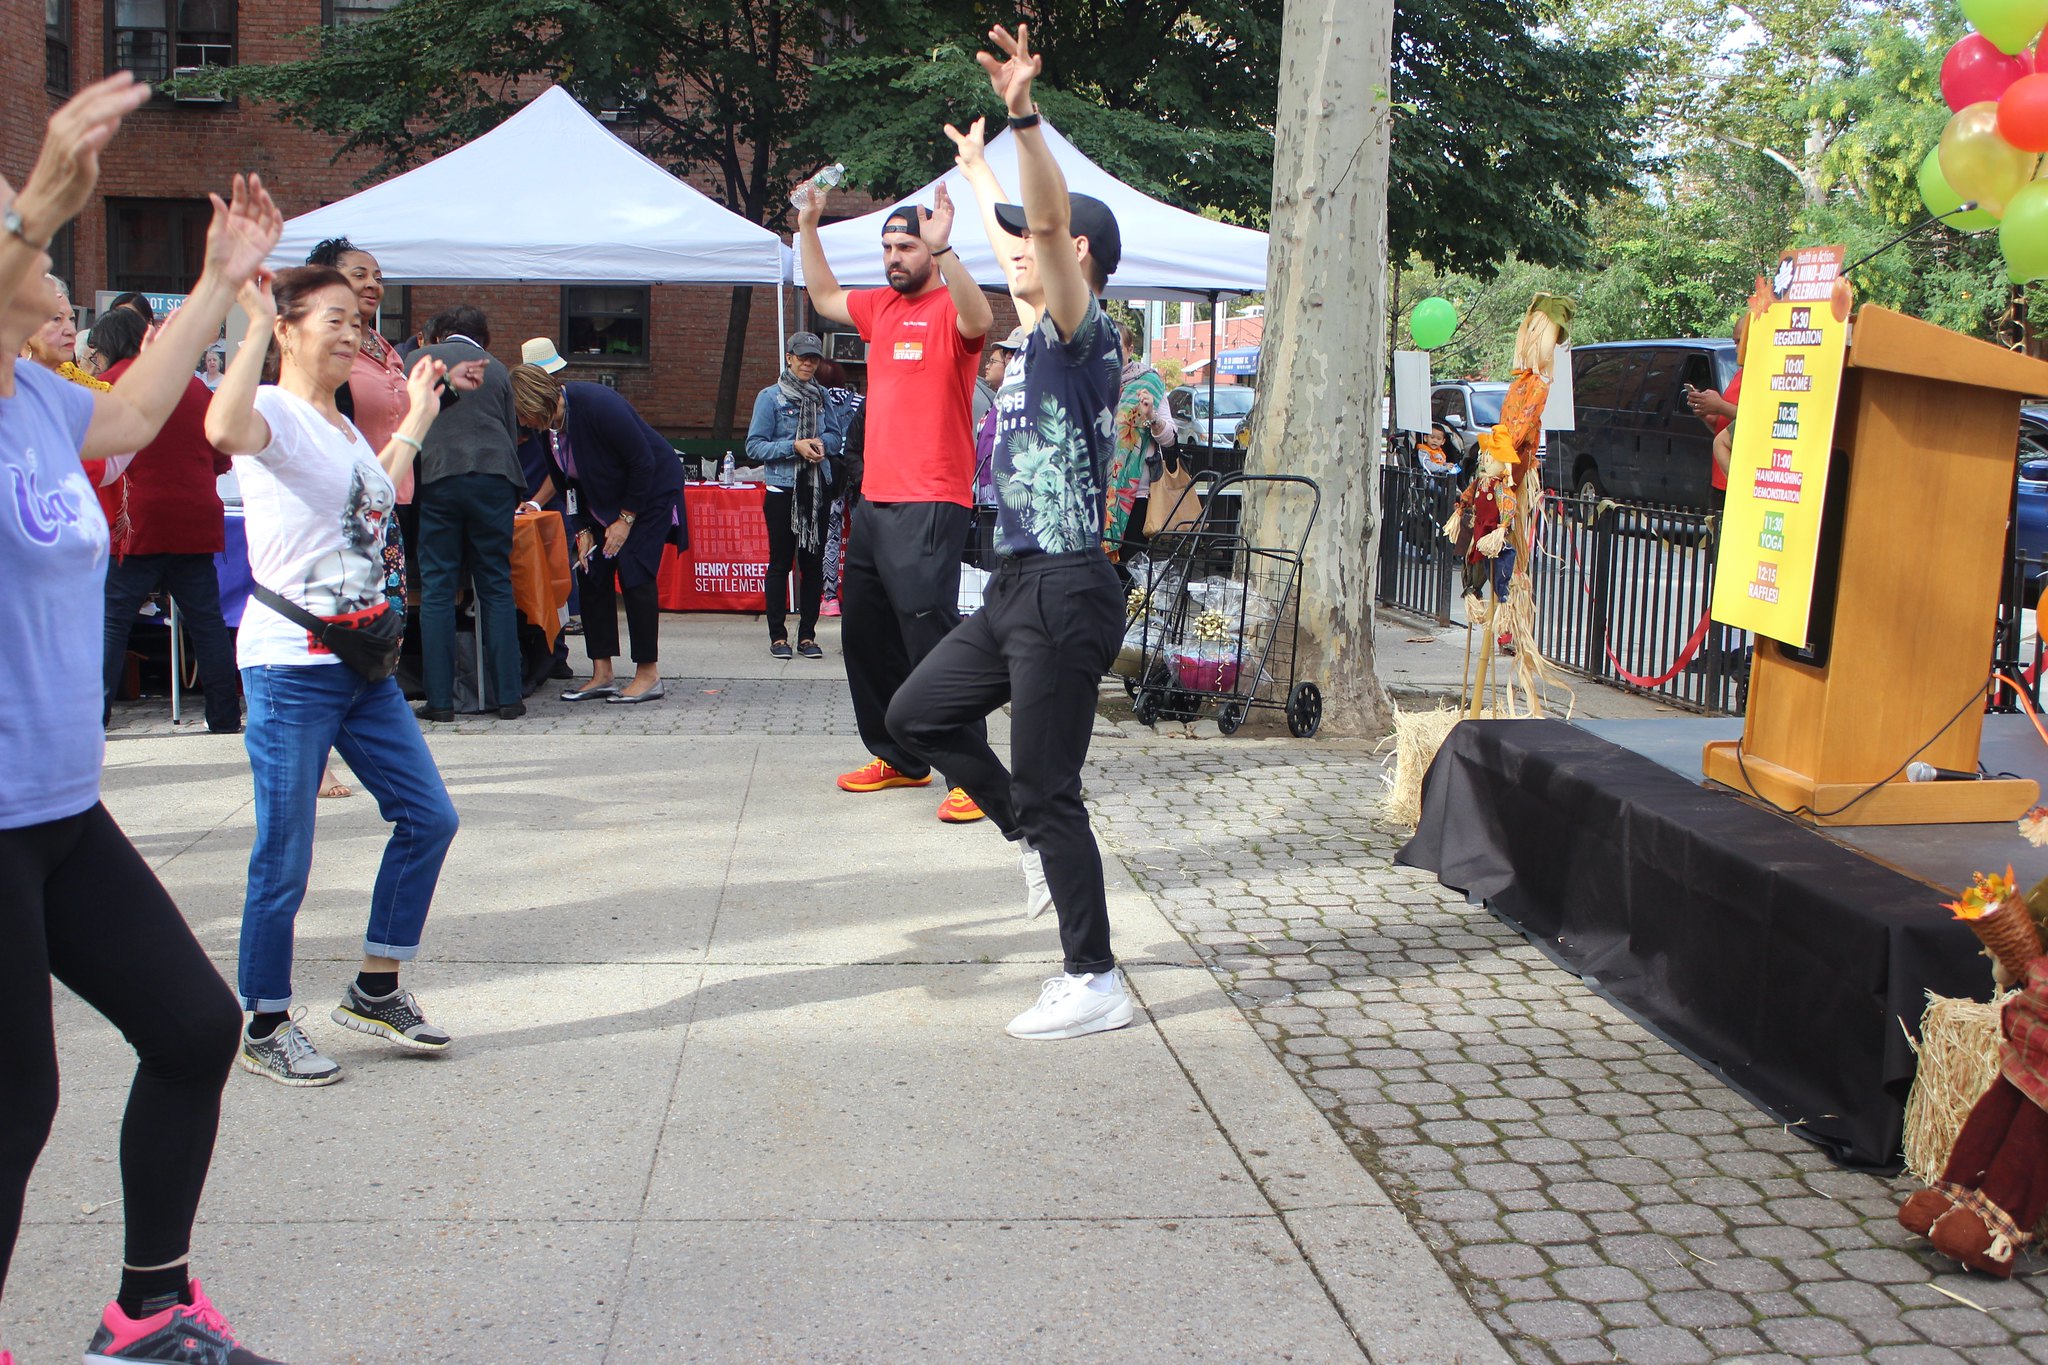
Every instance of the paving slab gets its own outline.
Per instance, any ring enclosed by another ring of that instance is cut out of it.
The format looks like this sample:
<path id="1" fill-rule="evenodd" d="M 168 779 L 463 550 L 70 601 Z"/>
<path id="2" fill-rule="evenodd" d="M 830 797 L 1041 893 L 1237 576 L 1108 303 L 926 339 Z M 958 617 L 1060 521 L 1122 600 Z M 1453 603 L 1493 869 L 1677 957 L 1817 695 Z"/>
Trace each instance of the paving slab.
<path id="1" fill-rule="evenodd" d="M 937 824 L 937 790 L 846 797 L 830 778 L 858 761 L 832 630 L 814 671 L 766 659 L 756 622 L 668 621 L 676 706 L 607 709 L 536 698 L 525 722 L 474 718 L 427 734 L 464 819 L 410 984 L 459 1041 L 445 1057 L 394 1056 L 325 1021 L 353 961 L 381 827 L 368 797 L 322 803 L 312 891 L 300 923 L 299 979 L 312 1033 L 349 1071 L 342 1085 L 305 1093 L 234 1075 L 196 1245 L 197 1268 L 253 1345 L 293 1362 L 1015 1359 L 1106 1350 L 1140 1360 L 1406 1360 L 1409 1340 L 1491 1341 L 1418 1239 L 1145 887 L 1113 856 L 1105 866 L 1119 947 L 1147 1009 L 1128 1031 L 1060 1044 L 1023 1044 L 1000 1031 L 1058 965 L 1056 925 L 1024 920 L 1014 851 L 990 829 Z M 114 1138 L 128 1070 L 120 1040 L 80 1002 L 59 993 L 64 1099 L 0 1315 L 0 1339 L 27 1365 L 70 1355 L 110 1291 L 120 1229 Z M 123 708 L 111 746 L 106 797 L 230 975 L 252 822 L 239 742 L 171 727 L 145 707 Z"/>

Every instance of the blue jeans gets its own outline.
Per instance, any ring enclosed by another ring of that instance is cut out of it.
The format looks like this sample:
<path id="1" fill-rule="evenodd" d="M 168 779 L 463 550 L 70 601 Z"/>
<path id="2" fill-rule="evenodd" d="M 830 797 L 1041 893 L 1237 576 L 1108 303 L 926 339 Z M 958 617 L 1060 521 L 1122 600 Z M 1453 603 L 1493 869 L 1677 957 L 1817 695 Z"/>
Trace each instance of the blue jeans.
<path id="1" fill-rule="evenodd" d="M 511 576 L 514 519 L 520 492 L 511 482 L 493 475 L 471 473 L 420 484 L 415 498 L 419 509 L 419 535 L 406 546 L 419 566 L 421 586 L 421 662 L 426 704 L 432 709 L 453 709 L 457 599 L 465 582 L 473 588 L 488 676 L 478 704 L 485 709 L 509 706 L 523 699 L 517 620 Z"/>
<path id="2" fill-rule="evenodd" d="M 232 734 L 241 724 L 241 704 L 237 687 L 233 639 L 223 618 L 213 555 L 205 553 L 177 554 L 166 553 L 109 559 L 105 587 L 103 717 L 109 710 L 125 668 L 127 648 L 139 606 L 150 593 L 167 587 L 191 639 L 202 685 L 206 720 L 210 731 Z"/>
<path id="3" fill-rule="evenodd" d="M 372 892 L 364 955 L 406 961 L 414 959 L 445 855 L 458 827 L 458 817 L 419 728 L 394 678 L 371 684 L 345 664 L 253 667 L 241 670 L 248 707 L 245 741 L 254 776 L 256 833 L 250 861 L 241 936 L 237 986 L 245 1008 L 258 1011 L 286 1011 L 292 1002 L 291 973 L 294 923 L 306 890 L 312 860 L 317 788 L 328 749 L 336 749 L 377 800 L 380 814 L 393 825 Z"/>

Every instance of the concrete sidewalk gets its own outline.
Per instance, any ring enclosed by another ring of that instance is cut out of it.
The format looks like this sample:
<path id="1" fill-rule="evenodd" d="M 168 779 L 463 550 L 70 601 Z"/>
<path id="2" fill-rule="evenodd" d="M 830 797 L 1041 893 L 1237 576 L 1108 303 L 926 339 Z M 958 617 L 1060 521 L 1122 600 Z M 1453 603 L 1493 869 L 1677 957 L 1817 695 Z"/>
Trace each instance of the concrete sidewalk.
<path id="1" fill-rule="evenodd" d="M 1052 921 L 1025 922 L 1016 862 L 993 830 L 936 823 L 937 788 L 847 797 L 830 780 L 863 757 L 845 705 L 835 621 L 827 623 L 825 664 L 769 661 L 758 620 L 665 619 L 667 701 L 633 709 L 540 701 L 527 721 L 432 727 L 430 740 L 464 819 L 411 984 L 458 1044 L 430 1060 L 384 1052 L 325 1017 L 354 966 L 383 827 L 368 797 L 324 803 L 312 887 L 299 922 L 297 985 L 311 1035 L 348 1070 L 343 1085 L 297 1092 L 236 1072 L 195 1249 L 197 1270 L 251 1346 L 292 1362 L 527 1362 L 960 1359 L 1500 1361 L 1507 1357 L 1434 1258 L 1150 898 L 1110 863 L 1118 947 L 1147 1011 L 1128 1031 L 1058 1044 L 1025 1044 L 1001 1033 L 1058 962 Z M 121 1247 L 115 1136 L 132 1059 L 97 1014 L 59 993 L 64 1106 L 34 1182 L 0 1327 L 21 1365 L 75 1359 L 111 1286 Z M 153 709 L 125 709 L 108 757 L 107 800 L 231 979 L 252 817 L 241 742 L 166 728 Z"/>

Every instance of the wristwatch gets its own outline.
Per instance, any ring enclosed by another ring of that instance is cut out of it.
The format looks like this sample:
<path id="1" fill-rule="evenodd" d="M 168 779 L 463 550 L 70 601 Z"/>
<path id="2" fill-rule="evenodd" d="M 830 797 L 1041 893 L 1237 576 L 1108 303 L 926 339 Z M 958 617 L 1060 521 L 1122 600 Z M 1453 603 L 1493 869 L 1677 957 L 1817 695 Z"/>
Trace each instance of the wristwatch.
<path id="1" fill-rule="evenodd" d="M 11 203 L 4 213 L 0 213 L 0 229 L 19 240 L 33 250 L 40 252 L 46 251 L 49 245 L 48 241 L 37 243 L 27 233 L 24 221 L 17 208 Z"/>

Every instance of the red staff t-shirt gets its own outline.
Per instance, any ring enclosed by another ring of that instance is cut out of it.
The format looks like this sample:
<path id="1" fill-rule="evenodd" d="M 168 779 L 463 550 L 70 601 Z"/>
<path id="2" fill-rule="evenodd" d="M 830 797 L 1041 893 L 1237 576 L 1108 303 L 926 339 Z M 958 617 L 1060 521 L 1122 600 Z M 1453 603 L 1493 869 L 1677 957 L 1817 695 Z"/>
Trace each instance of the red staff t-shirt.
<path id="1" fill-rule="evenodd" d="M 911 298 L 886 287 L 846 292 L 849 317 L 869 348 L 863 497 L 874 502 L 948 502 L 971 507 L 975 457 L 970 396 L 985 338 L 964 339 L 958 331 L 956 306 L 944 287 Z"/>

